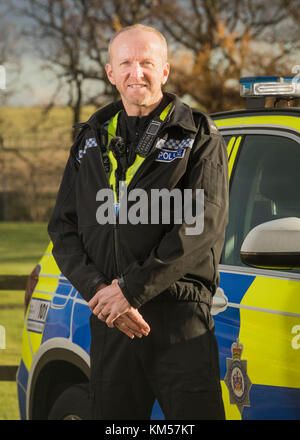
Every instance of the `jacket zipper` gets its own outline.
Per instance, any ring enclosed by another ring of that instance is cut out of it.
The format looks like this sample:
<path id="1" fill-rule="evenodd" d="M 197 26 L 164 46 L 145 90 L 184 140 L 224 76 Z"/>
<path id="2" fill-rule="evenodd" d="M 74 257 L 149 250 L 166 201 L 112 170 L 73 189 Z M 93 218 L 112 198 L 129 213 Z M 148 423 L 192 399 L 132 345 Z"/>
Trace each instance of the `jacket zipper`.
<path id="1" fill-rule="evenodd" d="M 116 218 L 116 222 L 113 226 L 113 232 L 114 258 L 114 262 L 116 278 L 120 276 L 121 275 L 120 270 L 119 249 L 119 217 L 117 213 Z M 100 159 L 102 167 L 102 171 L 104 172 L 105 178 L 107 185 L 108 188 L 111 188 L 106 174 L 102 155 L 101 147 L 102 143 L 97 131 L 93 127 L 93 130 L 95 134 L 96 141 L 99 146 L 100 152 Z"/>
<path id="2" fill-rule="evenodd" d="M 122 275 L 121 268 L 120 256 L 119 239 L 120 230 L 119 227 L 119 205 L 118 207 L 118 211 L 116 214 L 116 222 L 113 226 L 114 241 L 115 259 L 117 278 L 118 278 Z M 116 191 L 117 195 L 117 204 L 119 204 L 119 198 L 120 196 L 119 191 Z M 123 178 L 124 180 L 124 175 Z"/>
<path id="3" fill-rule="evenodd" d="M 120 265 L 119 245 L 119 231 L 118 216 L 117 214 L 116 222 L 113 226 L 114 248 L 114 252 L 116 272 L 116 278 L 118 278 L 121 276 Z"/>

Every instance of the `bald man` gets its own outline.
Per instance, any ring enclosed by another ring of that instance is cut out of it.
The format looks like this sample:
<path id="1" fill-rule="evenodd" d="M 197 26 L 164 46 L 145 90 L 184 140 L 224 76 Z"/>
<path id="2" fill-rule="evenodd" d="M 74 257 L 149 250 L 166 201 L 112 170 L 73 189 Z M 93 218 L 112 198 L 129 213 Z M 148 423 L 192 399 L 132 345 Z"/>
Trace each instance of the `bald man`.
<path id="1" fill-rule="evenodd" d="M 225 419 L 220 384 L 217 342 L 214 333 L 214 323 L 210 311 L 213 296 L 219 283 L 218 264 L 223 246 L 228 214 L 228 188 L 227 153 L 223 139 L 208 116 L 189 107 L 176 96 L 162 91 L 162 87 L 167 81 L 170 69 L 167 57 L 167 45 L 164 36 L 153 28 L 135 24 L 116 33 L 109 46 L 109 60 L 106 69 L 108 79 L 119 91 L 121 100 L 99 110 L 85 123 L 72 147 L 48 230 L 53 243 L 53 254 L 61 270 L 88 303 L 91 311 L 91 382 L 92 417 L 96 419 L 149 419 L 156 398 L 167 419 Z M 183 214 L 179 221 L 174 211 L 177 201 L 184 211 L 192 207 L 194 225 L 202 218 L 204 227 L 196 228 Z M 174 196 L 174 203 L 155 205 L 154 191 Z M 192 197 L 187 204 L 183 197 L 189 191 Z M 199 201 L 204 200 L 204 208 L 198 212 Z"/>

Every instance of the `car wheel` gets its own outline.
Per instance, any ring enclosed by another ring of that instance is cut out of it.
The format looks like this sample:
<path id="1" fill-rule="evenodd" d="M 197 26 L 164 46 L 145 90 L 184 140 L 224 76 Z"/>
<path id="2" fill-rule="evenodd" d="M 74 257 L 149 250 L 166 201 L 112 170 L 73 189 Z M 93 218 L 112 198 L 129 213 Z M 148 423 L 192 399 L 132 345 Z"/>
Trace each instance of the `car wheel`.
<path id="1" fill-rule="evenodd" d="M 78 384 L 66 389 L 57 399 L 54 403 L 48 417 L 48 420 L 86 420 L 91 419 L 90 412 L 89 388 L 88 384 Z"/>

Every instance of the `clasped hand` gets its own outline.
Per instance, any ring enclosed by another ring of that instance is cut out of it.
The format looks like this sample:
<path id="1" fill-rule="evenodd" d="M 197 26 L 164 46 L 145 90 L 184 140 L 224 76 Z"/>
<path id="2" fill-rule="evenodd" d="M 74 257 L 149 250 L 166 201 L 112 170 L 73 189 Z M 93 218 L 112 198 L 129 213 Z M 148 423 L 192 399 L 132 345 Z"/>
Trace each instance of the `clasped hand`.
<path id="1" fill-rule="evenodd" d="M 150 332 L 150 328 L 149 326 L 137 309 L 133 308 L 126 299 L 120 288 L 117 280 L 113 280 L 111 285 L 101 284 L 92 299 L 88 303 L 90 309 L 94 315 L 98 316 L 99 319 L 107 324 L 107 326 L 111 328 L 116 327 L 121 331 L 132 339 L 135 336 L 142 337 L 143 335 L 147 336 Z"/>

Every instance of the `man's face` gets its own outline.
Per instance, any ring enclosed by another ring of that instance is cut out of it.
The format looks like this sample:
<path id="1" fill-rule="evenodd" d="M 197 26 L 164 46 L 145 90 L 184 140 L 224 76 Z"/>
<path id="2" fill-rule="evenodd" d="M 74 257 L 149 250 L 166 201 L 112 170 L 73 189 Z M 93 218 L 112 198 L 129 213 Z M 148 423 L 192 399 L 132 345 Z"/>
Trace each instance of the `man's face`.
<path id="1" fill-rule="evenodd" d="M 169 72 L 169 65 L 166 61 L 162 43 L 159 37 L 154 33 L 146 31 L 136 30 L 132 30 L 119 34 L 112 43 L 110 64 L 105 65 L 108 78 L 112 84 L 116 86 L 121 96 L 126 111 L 128 115 L 136 115 L 143 108 L 143 113 L 147 114 L 155 107 L 162 97 L 161 87 L 167 80 Z"/>

